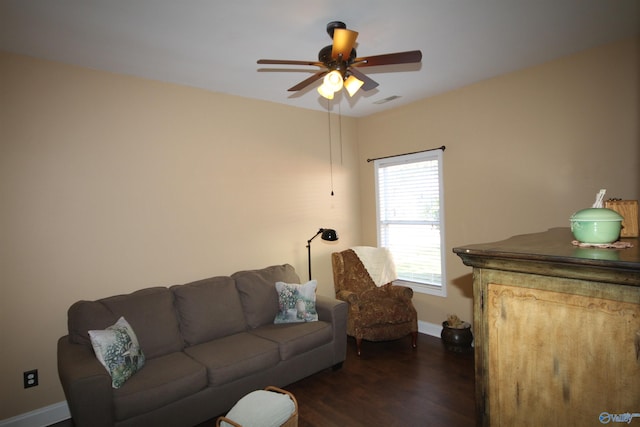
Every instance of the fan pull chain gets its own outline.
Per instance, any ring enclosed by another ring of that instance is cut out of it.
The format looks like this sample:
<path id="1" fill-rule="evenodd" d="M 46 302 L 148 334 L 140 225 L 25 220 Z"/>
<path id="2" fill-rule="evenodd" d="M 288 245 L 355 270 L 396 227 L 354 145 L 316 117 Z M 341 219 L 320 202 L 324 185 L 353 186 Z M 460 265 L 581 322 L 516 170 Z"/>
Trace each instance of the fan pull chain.
<path id="1" fill-rule="evenodd" d="M 342 132 L 341 113 L 341 105 L 339 102 L 338 106 L 339 118 L 339 123 L 340 151 L 340 164 L 344 166 L 343 155 L 343 149 Z"/>
<path id="2" fill-rule="evenodd" d="M 328 120 L 329 138 L 329 149 L 330 171 L 331 192 L 331 196 L 334 196 L 333 185 L 333 175 L 332 152 L 332 132 L 331 128 L 330 105 L 330 101 L 328 98 L 327 103 Z"/>

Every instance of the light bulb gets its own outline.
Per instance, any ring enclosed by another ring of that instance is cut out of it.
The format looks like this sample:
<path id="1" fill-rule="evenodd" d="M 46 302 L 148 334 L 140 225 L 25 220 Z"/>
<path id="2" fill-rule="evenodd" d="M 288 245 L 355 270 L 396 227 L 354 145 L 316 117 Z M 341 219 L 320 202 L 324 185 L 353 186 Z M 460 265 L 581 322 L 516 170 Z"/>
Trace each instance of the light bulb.
<path id="1" fill-rule="evenodd" d="M 324 78 L 323 85 L 326 85 L 326 87 L 334 92 L 339 91 L 343 86 L 343 78 L 339 71 L 333 70 L 327 74 Z"/>

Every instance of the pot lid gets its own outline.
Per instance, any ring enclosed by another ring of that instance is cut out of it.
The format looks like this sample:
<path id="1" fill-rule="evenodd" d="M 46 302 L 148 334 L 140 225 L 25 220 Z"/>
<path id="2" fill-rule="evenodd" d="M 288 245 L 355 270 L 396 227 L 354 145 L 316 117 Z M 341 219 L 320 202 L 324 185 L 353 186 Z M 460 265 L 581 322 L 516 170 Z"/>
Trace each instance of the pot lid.
<path id="1" fill-rule="evenodd" d="M 622 221 L 623 217 L 617 212 L 611 209 L 605 208 L 588 208 L 576 212 L 569 218 L 573 221 Z"/>

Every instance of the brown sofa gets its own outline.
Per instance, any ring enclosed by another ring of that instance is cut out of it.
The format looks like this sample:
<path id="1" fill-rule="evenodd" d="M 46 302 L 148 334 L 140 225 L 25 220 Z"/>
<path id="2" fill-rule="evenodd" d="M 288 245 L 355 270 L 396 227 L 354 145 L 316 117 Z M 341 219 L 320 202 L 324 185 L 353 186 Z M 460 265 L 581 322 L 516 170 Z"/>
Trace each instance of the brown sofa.
<path id="1" fill-rule="evenodd" d="M 80 301 L 73 304 L 68 311 L 68 334 L 58 340 L 58 366 L 59 374 L 75 427 L 126 426 L 192 426 L 224 413 L 248 392 L 270 385 L 284 386 L 324 369 L 340 367 L 346 356 L 346 336 L 347 306 L 344 302 L 318 295 L 316 305 L 319 320 L 315 322 L 273 324 L 279 305 L 274 282 L 300 283 L 299 277 L 291 265 L 280 265 L 201 280 L 193 283 L 168 287 L 156 287 L 94 301 Z M 92 348 L 88 331 L 103 329 L 115 323 L 121 316 L 125 317 L 135 332 L 146 359 L 144 366 L 119 388 L 113 388 L 110 375 L 97 359 Z"/>

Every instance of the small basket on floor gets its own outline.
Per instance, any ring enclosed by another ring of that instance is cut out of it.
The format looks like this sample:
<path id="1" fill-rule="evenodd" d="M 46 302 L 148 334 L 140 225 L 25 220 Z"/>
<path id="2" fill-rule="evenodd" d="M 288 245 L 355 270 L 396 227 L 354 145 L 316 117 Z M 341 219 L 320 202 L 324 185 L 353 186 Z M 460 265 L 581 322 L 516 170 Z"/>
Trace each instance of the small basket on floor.
<path id="1" fill-rule="evenodd" d="M 241 398 L 225 416 L 220 416 L 216 422 L 216 427 L 298 427 L 298 404 L 293 394 L 289 392 L 274 386 L 269 386 L 262 390 L 257 390 L 252 392 Z"/>

